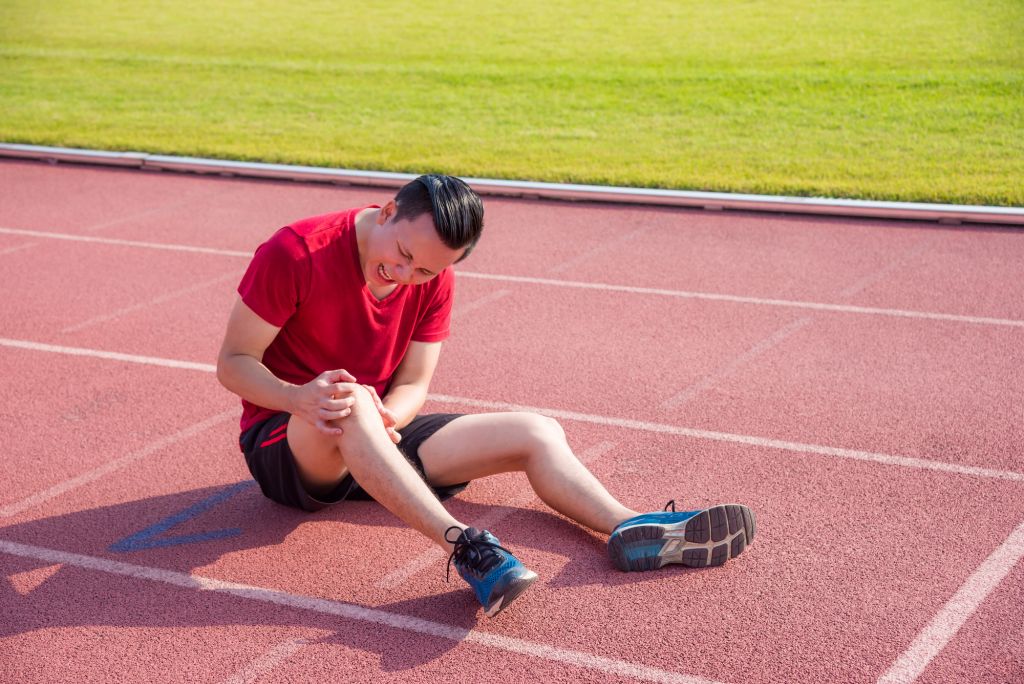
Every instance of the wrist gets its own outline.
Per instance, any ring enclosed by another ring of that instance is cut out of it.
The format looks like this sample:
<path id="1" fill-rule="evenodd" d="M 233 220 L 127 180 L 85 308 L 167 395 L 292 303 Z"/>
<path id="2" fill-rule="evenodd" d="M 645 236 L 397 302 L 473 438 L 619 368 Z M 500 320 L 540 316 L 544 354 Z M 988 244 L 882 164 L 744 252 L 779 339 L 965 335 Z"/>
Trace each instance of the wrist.
<path id="1" fill-rule="evenodd" d="M 287 413 L 294 415 L 297 413 L 297 396 L 300 386 L 289 383 L 284 384 L 284 392 L 283 396 L 284 400 L 284 407 Z"/>

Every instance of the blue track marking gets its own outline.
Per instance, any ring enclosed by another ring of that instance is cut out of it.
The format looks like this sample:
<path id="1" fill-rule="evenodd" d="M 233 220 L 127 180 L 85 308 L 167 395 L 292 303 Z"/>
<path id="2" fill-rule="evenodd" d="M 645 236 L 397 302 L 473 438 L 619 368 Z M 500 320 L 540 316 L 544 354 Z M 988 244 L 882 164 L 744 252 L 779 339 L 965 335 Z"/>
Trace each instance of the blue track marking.
<path id="1" fill-rule="evenodd" d="M 173 528 L 200 515 L 255 485 L 255 481 L 245 481 L 230 486 L 180 512 L 166 518 L 109 546 L 110 551 L 123 553 L 184 544 L 188 544 L 236 536 L 242 533 L 241 528 L 227 528 L 189 535 L 160 536 Z"/>

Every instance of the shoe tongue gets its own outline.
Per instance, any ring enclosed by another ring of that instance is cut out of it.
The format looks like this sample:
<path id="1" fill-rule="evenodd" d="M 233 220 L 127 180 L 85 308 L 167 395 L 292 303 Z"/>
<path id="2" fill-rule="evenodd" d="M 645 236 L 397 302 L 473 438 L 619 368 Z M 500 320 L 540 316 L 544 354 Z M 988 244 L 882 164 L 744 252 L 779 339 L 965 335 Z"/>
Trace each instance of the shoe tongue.
<path id="1" fill-rule="evenodd" d="M 471 540 L 477 538 L 481 533 L 481 531 L 473 527 L 469 527 L 464 530 L 464 534 L 466 538 Z"/>

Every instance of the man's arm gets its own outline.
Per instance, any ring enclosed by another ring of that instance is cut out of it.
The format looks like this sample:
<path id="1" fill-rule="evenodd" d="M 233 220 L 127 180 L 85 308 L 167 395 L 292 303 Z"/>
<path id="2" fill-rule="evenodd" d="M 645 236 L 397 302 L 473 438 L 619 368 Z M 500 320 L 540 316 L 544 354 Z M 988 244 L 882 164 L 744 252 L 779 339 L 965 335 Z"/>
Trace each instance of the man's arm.
<path id="1" fill-rule="evenodd" d="M 412 341 L 394 376 L 390 388 L 383 400 L 384 406 L 395 414 L 397 421 L 397 428 L 405 427 L 418 414 L 426 399 L 430 382 L 437 366 L 442 346 L 442 342 L 420 342 Z"/>
<path id="2" fill-rule="evenodd" d="M 272 410 L 283 411 L 299 416 L 328 434 L 340 434 L 340 429 L 329 426 L 327 422 L 349 415 L 352 403 L 351 386 L 343 386 L 339 383 L 355 383 L 356 379 L 344 370 L 327 371 L 306 385 L 298 386 L 279 379 L 262 363 L 263 354 L 281 329 L 265 321 L 238 297 L 230 315 L 224 340 L 218 357 L 217 376 L 222 385 L 232 392 L 252 403 Z"/>

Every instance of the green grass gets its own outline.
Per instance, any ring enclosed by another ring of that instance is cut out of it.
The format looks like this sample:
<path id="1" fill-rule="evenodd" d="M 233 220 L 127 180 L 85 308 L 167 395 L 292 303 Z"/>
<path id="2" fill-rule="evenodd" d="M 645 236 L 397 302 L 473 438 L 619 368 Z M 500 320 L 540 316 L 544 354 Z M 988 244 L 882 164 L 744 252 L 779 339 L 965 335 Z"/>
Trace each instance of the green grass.
<path id="1" fill-rule="evenodd" d="M 1024 206 L 1024 4 L 1017 0 L 764 1 L 676 2 L 525 1 L 508 3 L 449 3 L 301 1 L 291 2 L 139 2 L 7 0 L 0 5 L 0 141 L 413 172 L 442 171 L 461 175 L 691 189 Z"/>

